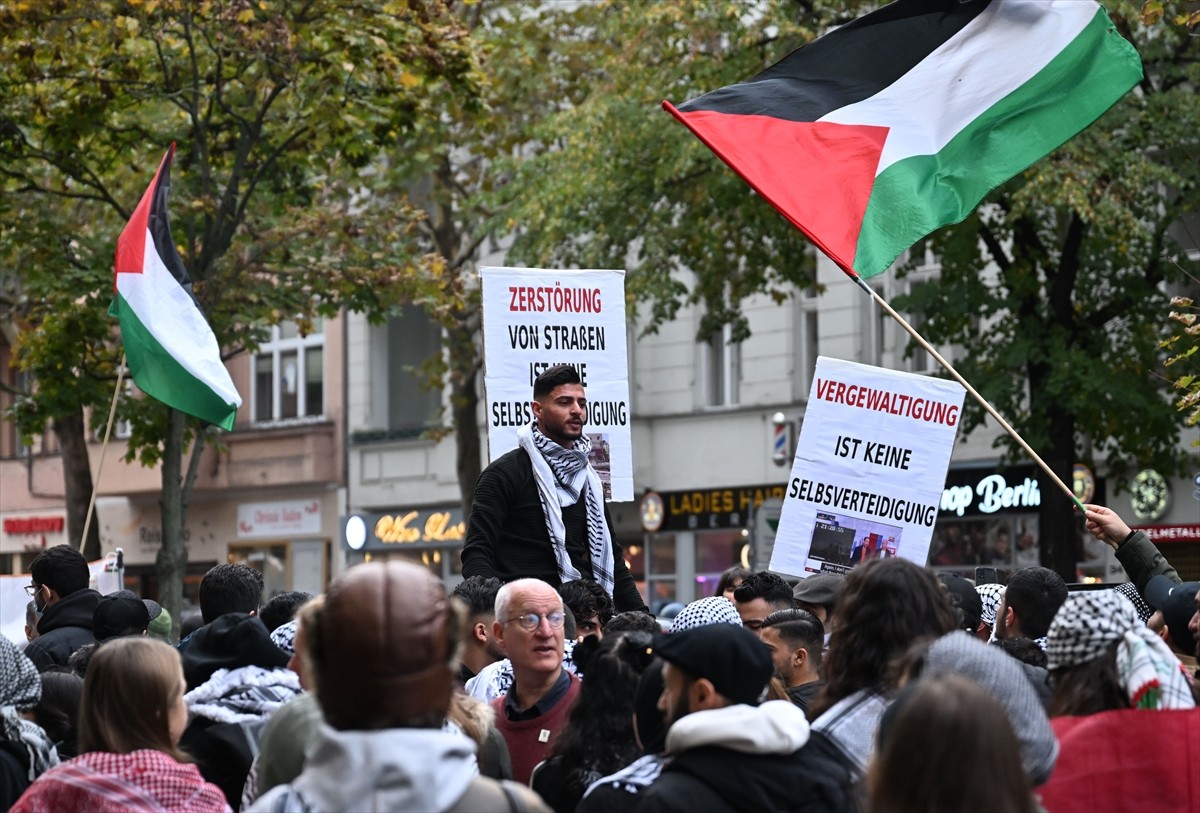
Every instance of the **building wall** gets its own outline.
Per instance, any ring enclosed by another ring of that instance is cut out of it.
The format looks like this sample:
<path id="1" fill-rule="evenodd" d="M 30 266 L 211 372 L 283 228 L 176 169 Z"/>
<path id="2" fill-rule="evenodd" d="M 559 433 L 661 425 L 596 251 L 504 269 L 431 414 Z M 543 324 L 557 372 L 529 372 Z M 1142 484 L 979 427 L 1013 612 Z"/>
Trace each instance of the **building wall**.
<path id="1" fill-rule="evenodd" d="M 345 509 L 345 441 L 343 320 L 339 317 L 325 322 L 322 364 L 323 396 L 321 415 L 257 423 L 253 422 L 253 359 L 243 354 L 227 363 L 243 401 L 233 432 L 220 434 L 220 447 L 209 443 L 202 453 L 184 532 L 192 572 L 188 582 L 193 590 L 203 569 L 222 561 L 246 561 L 268 570 L 268 593 L 295 588 L 319 592 L 341 565 L 341 558 L 332 555 L 339 535 L 338 522 Z M 89 447 L 93 478 L 97 485 L 96 521 L 100 531 L 102 556 L 112 556 L 120 547 L 131 586 L 156 595 L 153 571 L 161 536 L 160 502 L 161 470 L 125 460 L 126 441 L 111 440 L 101 470 L 101 444 L 93 441 Z M 18 529 L 16 533 L 0 532 L 0 573 L 23 573 L 32 557 L 43 548 L 62 543 L 77 544 L 54 519 L 65 517 L 61 456 L 52 450 L 19 457 L 11 456 L 11 443 L 0 463 L 0 528 Z"/>

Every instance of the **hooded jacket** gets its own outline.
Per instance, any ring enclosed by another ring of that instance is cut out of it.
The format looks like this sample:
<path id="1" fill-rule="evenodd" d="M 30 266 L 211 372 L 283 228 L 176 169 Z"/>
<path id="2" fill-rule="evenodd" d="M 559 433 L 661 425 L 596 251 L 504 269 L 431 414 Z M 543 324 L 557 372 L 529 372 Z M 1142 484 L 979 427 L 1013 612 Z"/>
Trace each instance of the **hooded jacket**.
<path id="1" fill-rule="evenodd" d="M 47 608 L 38 624 L 39 637 L 28 644 L 24 651 L 40 672 L 53 665 L 65 666 L 71 654 L 82 646 L 94 642 L 93 627 L 93 615 L 101 597 L 97 590 L 83 589 L 70 594 Z"/>
<path id="2" fill-rule="evenodd" d="M 453 810 L 476 781 L 475 770 L 474 743 L 464 736 L 435 729 L 391 729 L 376 731 L 339 731 L 323 723 L 318 741 L 309 755 L 303 772 L 292 783 L 273 788 L 248 807 L 248 813 L 309 813 L 368 810 L 437 812 Z M 527 802 L 526 809 L 547 810 Z"/>
<path id="3" fill-rule="evenodd" d="M 810 729 L 803 713 L 789 701 L 770 701 L 757 707 L 738 705 L 692 713 L 674 722 L 667 735 L 667 754 L 671 757 L 659 778 L 642 793 L 637 813 L 693 813 L 701 809 L 707 813 L 762 813 L 766 811 L 845 811 L 853 809 L 850 773 L 844 765 L 806 746 Z"/>
<path id="4" fill-rule="evenodd" d="M 197 630 L 186 649 L 181 652 L 185 678 L 189 692 L 207 682 L 218 669 L 234 670 L 241 667 L 254 666 L 270 669 L 286 667 L 290 657 L 273 643 L 265 626 L 257 616 L 234 612 L 225 614 Z"/>
<path id="5" fill-rule="evenodd" d="M 266 669 L 256 666 L 247 666 L 232 670 L 217 670 L 207 682 L 184 695 L 191 719 L 180 741 L 181 747 L 195 759 L 204 778 L 219 786 L 232 808 L 238 805 L 267 720 L 271 714 L 300 693 L 299 677 L 289 669 Z"/>

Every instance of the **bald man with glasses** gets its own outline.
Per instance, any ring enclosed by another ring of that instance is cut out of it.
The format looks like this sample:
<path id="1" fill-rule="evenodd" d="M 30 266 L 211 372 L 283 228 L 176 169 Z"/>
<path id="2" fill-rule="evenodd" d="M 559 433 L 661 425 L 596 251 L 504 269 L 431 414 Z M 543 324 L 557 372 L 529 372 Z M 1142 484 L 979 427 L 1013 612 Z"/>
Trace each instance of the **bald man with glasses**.
<path id="1" fill-rule="evenodd" d="M 504 585 L 497 594 L 493 634 L 504 648 L 513 667 L 514 683 L 506 694 L 493 701 L 497 727 L 507 743 L 512 761 L 514 780 L 527 785 L 533 768 L 547 756 L 559 732 L 565 725 L 569 711 L 579 693 L 580 679 L 562 667 L 564 640 L 564 611 L 561 597 L 548 583 L 535 579 L 520 579 Z"/>

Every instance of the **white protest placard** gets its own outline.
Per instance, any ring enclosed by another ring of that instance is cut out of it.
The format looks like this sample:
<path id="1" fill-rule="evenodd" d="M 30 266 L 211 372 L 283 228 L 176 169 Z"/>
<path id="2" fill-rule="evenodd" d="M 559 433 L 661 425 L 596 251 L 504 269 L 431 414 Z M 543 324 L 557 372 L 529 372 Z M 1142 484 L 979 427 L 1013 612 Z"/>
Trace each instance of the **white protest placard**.
<path id="1" fill-rule="evenodd" d="M 871 558 L 901 557 L 925 566 L 966 390 L 956 382 L 819 357 L 784 502 L 770 566 L 770 570 L 804 578 L 818 572 L 842 573 Z"/>
<path id="2" fill-rule="evenodd" d="M 481 268 L 485 377 L 485 396 L 490 461 L 517 447 L 517 429 L 533 421 L 531 405 L 534 380 L 547 368 L 564 363 L 576 366 L 585 387 L 589 410 L 584 432 L 592 441 L 591 462 L 603 483 L 606 500 L 631 501 L 634 497 L 623 270 L 556 270 L 496 267 Z"/>

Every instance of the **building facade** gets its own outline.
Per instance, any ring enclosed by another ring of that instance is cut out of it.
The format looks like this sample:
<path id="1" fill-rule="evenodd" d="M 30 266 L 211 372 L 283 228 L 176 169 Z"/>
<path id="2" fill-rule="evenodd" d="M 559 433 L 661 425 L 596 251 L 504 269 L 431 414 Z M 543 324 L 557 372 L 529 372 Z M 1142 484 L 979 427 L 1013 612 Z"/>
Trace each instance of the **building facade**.
<path id="1" fill-rule="evenodd" d="M 244 562 L 264 572 L 266 598 L 286 590 L 321 591 L 344 560 L 336 554 L 339 518 L 345 511 L 344 318 L 317 322 L 306 336 L 290 321 L 272 329 L 272 337 L 254 356 L 240 355 L 227 364 L 243 400 L 233 432 L 221 434 L 222 449 L 204 448 L 183 530 L 189 557 L 184 597 L 194 603 L 201 575 L 218 562 Z M 5 421 L 0 434 L 0 574 L 25 574 L 34 555 L 50 545 L 80 542 L 66 537 L 63 461 L 51 434 L 37 439 L 32 447 L 23 446 L 12 424 Z M 127 433 L 118 424 L 100 472 L 101 445 L 97 437 L 89 446 L 90 462 L 97 489 L 95 517 L 105 558 L 122 551 L 127 586 L 150 598 L 159 594 L 154 560 L 161 543 L 160 470 L 124 461 Z M 16 384 L 7 357 L 7 344 L 0 344 L 0 370 Z"/>
<path id="2" fill-rule="evenodd" d="M 927 375 L 936 369 L 927 353 L 905 358 L 906 334 L 824 257 L 817 265 L 821 294 L 806 293 L 781 304 L 760 296 L 744 304 L 753 335 L 741 343 L 728 342 L 728 331 L 710 342 L 696 342 L 702 311 L 691 306 L 650 336 L 631 325 L 628 340 L 636 501 L 609 505 L 628 563 L 652 609 L 712 593 L 721 571 L 734 564 L 764 568 L 776 521 L 818 354 Z M 425 426 L 440 426 L 446 402 L 420 389 L 411 371 L 436 345 L 436 330 L 414 309 L 395 316 L 386 326 L 372 326 L 355 315 L 348 318 L 348 505 L 340 544 L 348 561 L 397 556 L 425 564 L 453 585 L 460 577 L 459 551 L 464 528 L 455 469 L 455 438 L 450 434 L 437 441 L 421 437 L 419 418 L 435 415 Z M 956 443 L 931 551 L 932 565 L 973 575 L 976 565 L 1012 569 L 1037 562 L 1039 492 L 1035 468 L 1028 460 L 1002 466 L 990 431 L 980 430 Z M 1185 478 L 1166 478 L 1167 500 L 1138 515 L 1129 493 L 1109 494 L 1104 473 L 1079 468 L 1076 480 L 1087 499 L 1108 504 L 1132 525 L 1146 528 L 1184 575 L 1200 579 L 1200 484 Z M 1107 547 L 1080 533 L 1079 577 L 1113 581 L 1125 577 Z M 938 273 L 929 257 L 924 270 L 901 282 L 890 274 L 873 281 L 888 299 Z M 394 402 L 406 392 L 411 413 L 407 421 L 397 420 Z M 781 440 L 787 451 L 777 464 L 775 443 Z"/>

